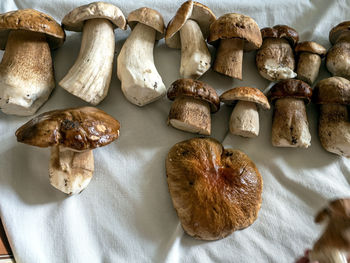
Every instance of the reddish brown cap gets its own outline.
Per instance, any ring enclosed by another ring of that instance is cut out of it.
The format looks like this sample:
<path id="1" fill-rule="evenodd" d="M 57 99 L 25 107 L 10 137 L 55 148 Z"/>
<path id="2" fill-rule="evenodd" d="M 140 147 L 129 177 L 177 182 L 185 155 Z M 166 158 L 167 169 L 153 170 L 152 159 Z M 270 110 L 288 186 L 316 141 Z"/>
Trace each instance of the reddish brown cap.
<path id="1" fill-rule="evenodd" d="M 168 99 L 173 100 L 177 97 L 184 96 L 192 97 L 198 99 L 203 100 L 209 103 L 211 108 L 211 113 L 217 112 L 220 108 L 220 100 L 218 95 L 215 90 L 209 85 L 203 82 L 197 80 L 189 79 L 179 79 L 172 83 L 167 93 Z"/>
<path id="2" fill-rule="evenodd" d="M 350 81 L 344 78 L 340 77 L 329 77 L 331 78 L 324 79 L 317 83 L 316 87 L 315 85 L 313 100 L 316 104 L 337 104 L 350 105 Z"/>
<path id="3" fill-rule="evenodd" d="M 42 33 L 46 35 L 50 48 L 53 49 L 60 47 L 63 43 L 65 39 L 65 34 L 62 28 L 52 17 L 48 15 L 33 9 L 23 9 L 0 14 L 0 49 L 4 50 L 6 46 L 8 35 L 11 30 L 25 30 L 29 31 Z"/>
<path id="4" fill-rule="evenodd" d="M 183 227 L 187 234 L 196 238 L 206 240 L 215 240 L 223 238 L 235 231 L 245 228 L 252 224 L 256 220 L 262 201 L 262 194 L 263 180 L 257 168 L 247 155 L 240 151 L 229 149 L 224 149 L 222 145 L 217 141 L 211 138 L 195 138 L 175 144 L 170 150 L 166 160 L 166 171 L 169 190 L 173 204 Z"/>
<path id="5" fill-rule="evenodd" d="M 343 39 L 344 37 L 349 38 L 350 28 L 350 21 L 345 21 L 332 28 L 329 34 L 329 40 L 333 46 L 336 42 L 337 42 Z"/>
<path id="6" fill-rule="evenodd" d="M 268 27 L 261 29 L 262 39 L 269 38 L 282 38 L 287 40 L 293 48 L 297 43 L 299 39 L 299 37 L 298 32 L 294 29 L 288 26 L 284 25 L 277 25 L 273 27 Z"/>
<path id="7" fill-rule="evenodd" d="M 305 41 L 297 44 L 295 48 L 295 52 L 298 53 L 303 52 L 307 52 L 319 55 L 319 56 L 323 57 L 326 55 L 327 51 L 323 46 L 315 42 L 311 41 Z"/>
<path id="8" fill-rule="evenodd" d="M 237 87 L 224 92 L 220 97 L 220 101 L 224 103 L 229 105 L 233 105 L 236 101 L 240 100 L 242 101 L 253 102 L 259 105 L 264 109 L 270 109 L 270 106 L 268 100 L 264 94 L 259 90 L 257 88 L 247 87 Z"/>
<path id="9" fill-rule="evenodd" d="M 303 99 L 308 104 L 311 100 L 312 94 L 312 90 L 310 86 L 306 83 L 300 80 L 294 79 L 286 79 L 288 80 L 283 80 L 275 84 L 271 89 L 268 94 L 268 96 L 272 102 L 277 99 L 286 98 L 290 98 Z"/>

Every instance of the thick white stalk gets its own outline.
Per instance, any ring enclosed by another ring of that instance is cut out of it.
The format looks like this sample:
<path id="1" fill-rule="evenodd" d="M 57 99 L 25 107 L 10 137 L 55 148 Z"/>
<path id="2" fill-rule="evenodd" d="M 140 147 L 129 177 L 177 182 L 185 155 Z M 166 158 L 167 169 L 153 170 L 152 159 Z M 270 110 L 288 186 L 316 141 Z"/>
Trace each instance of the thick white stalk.
<path id="1" fill-rule="evenodd" d="M 232 134 L 239 135 L 245 137 L 254 137 L 258 136 L 259 132 L 259 115 L 256 104 L 253 102 L 242 101 L 238 101 L 235 107 L 232 112 L 230 120 L 230 131 Z"/>

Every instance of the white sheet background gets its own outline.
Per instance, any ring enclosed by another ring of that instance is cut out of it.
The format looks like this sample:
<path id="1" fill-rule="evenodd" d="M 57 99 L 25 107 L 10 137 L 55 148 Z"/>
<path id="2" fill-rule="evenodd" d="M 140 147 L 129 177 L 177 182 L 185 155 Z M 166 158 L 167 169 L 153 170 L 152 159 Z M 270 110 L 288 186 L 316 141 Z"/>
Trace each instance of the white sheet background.
<path id="1" fill-rule="evenodd" d="M 270 141 L 272 111 L 260 113 L 261 135 L 255 139 L 244 139 L 228 134 L 228 120 L 232 109 L 225 106 L 213 117 L 212 137 L 222 141 L 225 146 L 243 150 L 255 161 L 264 179 L 263 203 L 258 219 L 251 227 L 216 242 L 203 242 L 195 240 L 184 234 L 172 205 L 167 187 L 164 163 L 167 152 L 173 144 L 195 136 L 166 126 L 167 116 L 171 103 L 165 98 L 145 107 L 140 108 L 129 103 L 122 94 L 114 62 L 113 77 L 108 96 L 98 107 L 115 117 L 121 122 L 121 136 L 115 143 L 94 151 L 95 161 L 95 174 L 88 188 L 80 195 L 69 197 L 51 187 L 48 180 L 49 150 L 32 147 L 17 143 L 14 134 L 15 130 L 31 118 L 10 116 L 0 113 L 0 213 L 16 258 L 18 262 L 228 262 L 294 262 L 317 237 L 321 229 L 313 223 L 313 216 L 329 199 L 350 195 L 350 161 L 323 151 L 317 136 L 317 113 L 315 105 L 309 105 L 308 110 L 313 145 L 308 149 L 280 149 L 272 147 Z M 332 26 L 349 19 L 350 3 L 345 1 L 271 1 L 211 0 L 202 2 L 210 7 L 218 17 L 226 12 L 236 12 L 246 14 L 254 18 L 261 28 L 278 24 L 287 24 L 298 30 L 301 40 L 315 40 L 329 48 L 328 33 Z M 216 88 L 219 94 L 233 86 L 247 85 L 263 89 L 270 83 L 259 76 L 254 63 L 254 53 L 244 55 L 243 81 L 231 80 L 210 70 L 201 79 Z M 0 0 L 0 13 L 23 8 L 34 8 L 49 14 L 59 21 L 73 8 L 89 2 L 62 0 L 45 1 L 25 0 L 18 1 Z M 167 48 L 161 40 L 155 48 L 155 59 L 156 65 L 167 87 L 179 77 L 180 51 Z M 76 59 L 80 46 L 81 34 L 67 32 L 66 43 L 53 53 L 57 81 L 61 80 Z M 119 6 L 126 16 L 130 11 L 143 6 L 154 8 L 162 13 L 167 24 L 183 0 L 155 0 L 133 1 L 110 1 Z M 48 102 L 37 113 L 54 109 L 87 105 L 57 86 Z M 116 53 L 118 54 L 129 32 L 116 30 Z M 319 79 L 330 76 L 323 67 Z"/>

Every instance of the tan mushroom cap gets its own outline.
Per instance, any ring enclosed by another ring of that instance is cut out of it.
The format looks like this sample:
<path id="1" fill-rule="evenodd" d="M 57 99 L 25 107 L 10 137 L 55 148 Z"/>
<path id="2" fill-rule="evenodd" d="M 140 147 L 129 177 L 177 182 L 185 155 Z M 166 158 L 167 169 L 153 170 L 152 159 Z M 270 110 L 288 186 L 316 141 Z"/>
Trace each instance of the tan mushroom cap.
<path id="1" fill-rule="evenodd" d="M 126 20 L 121 10 L 116 6 L 112 4 L 103 2 L 94 2 L 89 4 L 78 7 L 74 9 L 65 16 L 62 21 L 63 28 L 67 30 L 72 31 L 81 32 L 83 29 L 84 21 L 91 19 L 102 18 L 107 19 L 116 27 L 118 27 L 124 30 L 126 29 Z"/>
<path id="2" fill-rule="evenodd" d="M 80 108 L 77 108 L 61 110 L 56 110 L 44 113 L 34 118 L 22 126 L 16 131 L 17 141 L 23 143 L 40 147 L 48 147 L 58 145 L 74 150 L 81 151 L 88 150 L 107 145 L 118 138 L 120 126 L 119 122 L 103 111 L 93 107 L 84 107 Z"/>
<path id="3" fill-rule="evenodd" d="M 217 141 L 211 138 L 195 138 L 175 144 L 169 151 L 166 161 L 166 171 L 169 190 L 175 210 L 186 233 L 198 239 L 209 240 L 215 240 L 223 238 L 235 231 L 245 228 L 252 224 L 256 220 L 262 201 L 262 194 L 263 180 L 257 168 L 247 155 L 240 151 L 229 149 L 224 149 L 222 145 Z"/>
<path id="4" fill-rule="evenodd" d="M 217 40 L 222 39 L 241 38 L 245 41 L 244 46 L 244 51 L 249 51 L 257 49 L 262 45 L 262 38 L 259 26 L 257 24 L 252 18 L 241 14 L 231 13 L 230 14 L 226 14 L 218 18 L 215 22 L 211 24 L 210 29 L 210 34 L 208 40 L 208 42 L 214 45 L 217 45 Z"/>
<path id="5" fill-rule="evenodd" d="M 327 51 L 326 48 L 319 44 L 315 42 L 311 41 L 305 41 L 297 44 L 297 45 L 295 48 L 295 52 L 298 53 L 303 52 L 307 52 L 311 53 L 316 54 L 322 57 L 326 55 Z"/>
<path id="6" fill-rule="evenodd" d="M 317 83 L 314 90 L 314 94 L 313 101 L 317 104 L 337 104 L 350 105 L 350 81 L 344 78 L 340 77 L 329 77 L 331 78 L 324 79 Z"/>
<path id="7" fill-rule="evenodd" d="M 350 21 L 345 21 L 332 28 L 329 34 L 329 40 L 331 43 L 333 45 L 344 37 L 349 37 L 350 29 Z"/>
<path id="8" fill-rule="evenodd" d="M 270 105 L 267 98 L 259 89 L 251 87 L 237 87 L 224 92 L 220 97 L 220 101 L 224 103 L 229 105 L 233 105 L 236 101 L 243 101 L 252 102 L 257 104 L 261 106 L 262 108 L 267 110 L 270 109 Z"/>
<path id="9" fill-rule="evenodd" d="M 274 85 L 270 90 L 268 94 L 268 96 L 273 103 L 276 99 L 287 98 L 303 99 L 308 104 L 311 100 L 313 92 L 311 87 L 305 82 L 300 80 L 294 79 L 287 79 L 279 82 Z"/>
<path id="10" fill-rule="evenodd" d="M 286 25 L 277 25 L 272 27 L 268 27 L 261 29 L 262 39 L 269 38 L 282 38 L 287 40 L 292 47 L 296 45 L 299 40 L 299 36 L 298 32 L 294 29 Z"/>
<path id="11" fill-rule="evenodd" d="M 153 9 L 145 7 L 142 7 L 129 13 L 128 18 L 128 23 L 131 29 L 134 29 L 137 23 L 141 23 L 146 25 L 156 30 L 157 34 L 156 39 L 159 40 L 164 37 L 164 29 L 165 27 L 163 18 L 161 14 L 157 11 Z"/>
<path id="12" fill-rule="evenodd" d="M 5 49 L 9 33 L 12 30 L 25 30 L 29 31 L 42 33 L 46 35 L 50 48 L 53 49 L 60 47 L 63 43 L 65 39 L 65 34 L 62 28 L 52 17 L 48 15 L 33 9 L 23 9 L 0 14 L 0 49 L 4 50 Z"/>
<path id="13" fill-rule="evenodd" d="M 179 31 L 184 25 L 188 19 L 193 20 L 197 22 L 202 32 L 204 39 L 208 38 L 210 25 L 215 21 L 216 17 L 210 9 L 206 6 L 200 3 L 196 2 L 190 0 L 182 4 L 181 6 L 177 11 L 173 19 L 168 24 L 165 37 L 165 41 L 167 45 L 171 48 L 181 48 L 181 43 Z"/>

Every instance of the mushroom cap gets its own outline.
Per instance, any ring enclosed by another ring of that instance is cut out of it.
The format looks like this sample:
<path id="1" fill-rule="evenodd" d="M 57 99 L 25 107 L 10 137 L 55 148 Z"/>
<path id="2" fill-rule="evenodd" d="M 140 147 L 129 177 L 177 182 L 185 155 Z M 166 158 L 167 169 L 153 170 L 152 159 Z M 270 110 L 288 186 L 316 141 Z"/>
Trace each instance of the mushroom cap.
<path id="1" fill-rule="evenodd" d="M 288 80 L 283 80 L 275 84 L 271 89 L 268 94 L 269 99 L 270 98 L 271 102 L 275 101 L 276 99 L 287 98 L 303 99 L 306 103 L 309 103 L 311 99 L 312 95 L 312 89 L 308 84 L 303 81 L 295 79 L 286 79 Z"/>
<path id="2" fill-rule="evenodd" d="M 240 151 L 229 149 L 224 149 L 222 145 L 217 141 L 211 138 L 194 138 L 176 144 L 170 149 L 166 161 L 166 171 L 169 190 L 173 204 L 183 227 L 187 234 L 198 239 L 209 240 L 215 240 L 223 238 L 235 231 L 245 228 L 252 224 L 256 220 L 262 201 L 262 196 L 263 180 L 257 168 L 247 155 Z"/>
<path id="3" fill-rule="evenodd" d="M 107 145 L 118 138 L 120 126 L 119 122 L 103 111 L 93 107 L 83 107 L 79 108 L 56 110 L 44 113 L 34 118 L 19 128 L 16 132 L 17 141 L 34 146 L 43 147 L 49 147 L 55 145 L 59 145 L 73 150 L 80 151 L 88 150 Z"/>
<path id="4" fill-rule="evenodd" d="M 25 30 L 29 31 L 42 33 L 46 35 L 48 43 L 51 49 L 59 48 L 63 43 L 65 39 L 65 33 L 61 26 L 50 16 L 48 15 L 33 9 L 23 9 L 21 10 L 11 11 L 6 13 L 0 14 L 0 49 L 3 50 L 5 49 L 9 33 L 12 30 Z"/>
<path id="5" fill-rule="evenodd" d="M 223 39 L 240 38 L 244 40 L 244 51 L 249 51 L 257 49 L 262 45 L 262 38 L 258 24 L 254 21 L 251 17 L 240 14 L 233 13 L 229 13 L 222 16 L 212 23 L 210 27 L 210 34 L 208 40 L 209 43 L 216 46 L 219 39 Z"/>
<path id="6" fill-rule="evenodd" d="M 179 79 L 172 83 L 167 93 L 168 100 L 174 100 L 178 97 L 183 96 L 192 97 L 196 99 L 203 100 L 209 103 L 212 113 L 217 112 L 220 108 L 220 101 L 219 97 L 214 88 L 207 84 L 203 82 L 197 80 L 189 79 Z"/>
<path id="7" fill-rule="evenodd" d="M 315 42 L 311 41 L 305 41 L 297 44 L 295 48 L 295 52 L 298 53 L 303 52 L 307 52 L 319 55 L 319 56 L 323 57 L 325 56 L 327 52 L 326 48 L 319 44 Z"/>
<path id="8" fill-rule="evenodd" d="M 153 9 L 145 7 L 144 7 L 137 9 L 129 13 L 127 20 L 128 20 L 129 27 L 133 30 L 137 23 L 141 23 L 146 25 L 156 30 L 157 34 L 156 39 L 159 40 L 164 37 L 164 29 L 165 27 L 163 18 L 161 14 L 157 11 Z"/>
<path id="9" fill-rule="evenodd" d="M 316 104 L 337 104 L 350 105 L 350 81 L 344 78 L 340 77 L 331 77 L 322 80 L 315 85 L 313 100 Z"/>
<path id="10" fill-rule="evenodd" d="M 109 20 L 113 25 L 114 27 L 118 27 L 125 30 L 127 25 L 126 20 L 121 10 L 116 6 L 112 4 L 103 2 L 94 2 L 89 4 L 77 7 L 70 12 L 63 18 L 62 23 L 64 29 L 66 30 L 79 32 L 83 31 L 84 21 L 91 19 L 101 18 Z"/>
<path id="11" fill-rule="evenodd" d="M 270 105 L 267 98 L 266 97 L 259 89 L 251 87 L 237 87 L 224 92 L 220 97 L 220 101 L 224 103 L 229 105 L 233 105 L 236 101 L 240 100 L 242 101 L 253 102 L 259 105 L 264 109 L 270 109 Z"/>
<path id="12" fill-rule="evenodd" d="M 287 40 L 293 48 L 297 43 L 299 39 L 299 37 L 298 32 L 294 29 L 288 26 L 284 25 L 277 25 L 273 27 L 268 27 L 261 29 L 262 39 L 269 38 L 282 38 Z"/>
<path id="13" fill-rule="evenodd" d="M 329 40 L 333 46 L 339 40 L 343 37 L 347 35 L 348 36 L 350 32 L 350 21 L 345 21 L 332 28 L 329 34 Z"/>
<path id="14" fill-rule="evenodd" d="M 212 11 L 206 6 L 200 3 L 189 0 L 189 1 L 184 2 L 178 10 L 173 18 L 169 23 L 167 27 L 165 37 L 165 41 L 168 47 L 173 48 L 181 48 L 181 43 L 180 36 L 179 32 L 188 19 L 193 20 L 197 22 L 202 32 L 204 39 L 208 38 L 210 25 L 215 21 L 216 17 Z"/>

